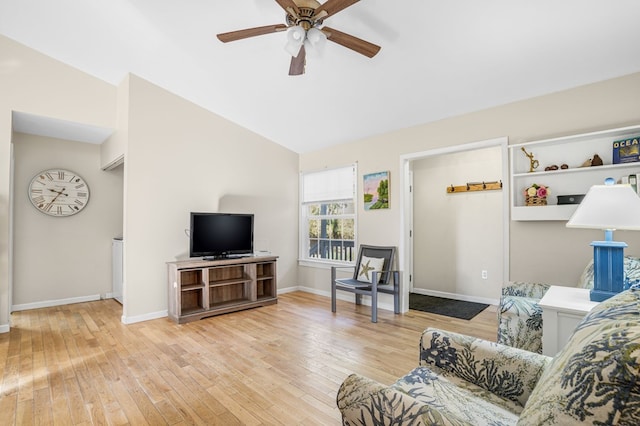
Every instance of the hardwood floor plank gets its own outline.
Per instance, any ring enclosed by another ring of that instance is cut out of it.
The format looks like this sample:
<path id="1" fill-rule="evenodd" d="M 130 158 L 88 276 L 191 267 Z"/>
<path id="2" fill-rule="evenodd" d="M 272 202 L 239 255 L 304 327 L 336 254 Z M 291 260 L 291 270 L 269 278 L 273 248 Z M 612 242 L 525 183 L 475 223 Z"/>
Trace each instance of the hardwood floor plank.
<path id="1" fill-rule="evenodd" d="M 339 300 L 337 313 L 331 313 L 329 298 L 301 292 L 280 295 L 278 304 L 214 317 L 179 325 L 165 318 L 129 325 L 120 323 L 121 306 L 112 299 L 12 313 L 12 331 L 0 335 L 0 411 L 3 425 L 55 424 L 84 425 L 106 424 L 115 425 L 293 425 L 340 425 L 340 415 L 335 405 L 336 390 L 348 374 L 357 372 L 388 385 L 417 365 L 419 337 L 426 327 L 437 327 L 495 341 L 497 325 L 496 307 L 491 307 L 469 321 L 412 311 L 399 315 L 380 309 L 377 325 L 370 322 L 370 307 Z"/>
<path id="2" fill-rule="evenodd" d="M 12 395 L 8 395 L 6 396 L 0 395 L 0 412 L 2 415 L 3 420 L 7 425 L 18 424 L 16 421 L 17 409 L 17 393 Z"/>

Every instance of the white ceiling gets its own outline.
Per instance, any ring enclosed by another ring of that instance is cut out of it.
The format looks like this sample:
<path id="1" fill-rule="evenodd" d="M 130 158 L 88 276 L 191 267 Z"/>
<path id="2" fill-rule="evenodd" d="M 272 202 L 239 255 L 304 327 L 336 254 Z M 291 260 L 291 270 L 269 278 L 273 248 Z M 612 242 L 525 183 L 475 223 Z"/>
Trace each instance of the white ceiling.
<path id="1" fill-rule="evenodd" d="M 224 44 L 215 38 L 217 33 L 284 22 L 285 12 L 272 0 L 0 0 L 0 33 L 117 86 L 129 71 L 296 152 L 307 152 L 337 144 L 640 71 L 640 0 L 363 0 L 327 19 L 325 24 L 383 47 L 372 60 L 334 43 L 328 43 L 322 58 L 308 56 L 305 76 L 288 77 L 289 57 L 283 49 L 286 33 L 271 34 Z"/>

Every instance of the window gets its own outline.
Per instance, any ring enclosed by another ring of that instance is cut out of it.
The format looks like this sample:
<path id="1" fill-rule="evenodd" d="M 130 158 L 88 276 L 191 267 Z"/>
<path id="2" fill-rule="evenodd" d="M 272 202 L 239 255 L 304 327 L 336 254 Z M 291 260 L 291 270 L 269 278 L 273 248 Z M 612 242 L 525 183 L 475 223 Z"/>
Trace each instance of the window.
<path id="1" fill-rule="evenodd" d="M 355 212 L 356 174 L 355 164 L 345 167 L 301 174 L 301 201 L 300 260 L 340 262 L 353 262 L 357 255 L 355 246 L 356 238 L 356 216 Z"/>

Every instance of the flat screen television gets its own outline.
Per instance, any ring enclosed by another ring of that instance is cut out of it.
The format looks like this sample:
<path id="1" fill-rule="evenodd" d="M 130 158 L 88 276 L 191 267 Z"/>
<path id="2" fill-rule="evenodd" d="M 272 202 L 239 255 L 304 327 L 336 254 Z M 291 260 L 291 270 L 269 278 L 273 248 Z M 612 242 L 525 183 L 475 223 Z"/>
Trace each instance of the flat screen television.
<path id="1" fill-rule="evenodd" d="M 221 258 L 248 255 L 253 254 L 253 232 L 254 214 L 222 213 L 207 213 L 191 212 L 190 221 L 190 257 Z"/>

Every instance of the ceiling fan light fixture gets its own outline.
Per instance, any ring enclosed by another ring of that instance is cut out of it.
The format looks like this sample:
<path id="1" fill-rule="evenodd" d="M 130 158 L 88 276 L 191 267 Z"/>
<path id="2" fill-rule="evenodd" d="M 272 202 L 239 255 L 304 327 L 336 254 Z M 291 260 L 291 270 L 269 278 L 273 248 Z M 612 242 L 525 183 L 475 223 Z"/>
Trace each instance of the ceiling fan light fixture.
<path id="1" fill-rule="evenodd" d="M 306 32 L 304 28 L 300 26 L 293 26 L 288 29 L 287 34 L 287 42 L 285 46 L 285 50 L 293 57 L 297 57 L 301 48 L 303 45 L 306 38 Z"/>
<path id="2" fill-rule="evenodd" d="M 317 52 L 321 52 L 323 48 L 326 44 L 327 37 L 320 29 L 313 27 L 315 28 L 310 28 L 307 32 L 306 36 L 305 47 L 310 47 Z"/>

